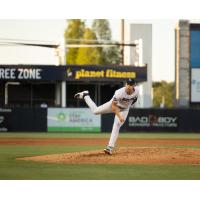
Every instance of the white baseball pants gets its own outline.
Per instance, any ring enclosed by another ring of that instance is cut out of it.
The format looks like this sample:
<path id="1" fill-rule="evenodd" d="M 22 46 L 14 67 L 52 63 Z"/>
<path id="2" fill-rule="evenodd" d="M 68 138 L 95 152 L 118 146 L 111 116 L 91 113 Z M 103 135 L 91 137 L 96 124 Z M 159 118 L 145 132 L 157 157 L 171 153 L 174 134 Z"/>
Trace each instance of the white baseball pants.
<path id="1" fill-rule="evenodd" d="M 93 113 L 96 115 L 100 114 L 113 113 L 112 108 L 112 100 L 102 105 L 97 107 L 97 106 L 92 100 L 89 95 L 88 95 L 84 97 L 84 99 L 86 103 Z M 120 127 L 124 124 L 120 122 L 119 118 L 115 115 L 114 122 L 110 138 L 108 146 L 113 147 L 114 147 L 118 137 L 120 128 Z M 126 110 L 120 111 L 120 115 L 126 120 L 129 111 L 127 108 Z"/>

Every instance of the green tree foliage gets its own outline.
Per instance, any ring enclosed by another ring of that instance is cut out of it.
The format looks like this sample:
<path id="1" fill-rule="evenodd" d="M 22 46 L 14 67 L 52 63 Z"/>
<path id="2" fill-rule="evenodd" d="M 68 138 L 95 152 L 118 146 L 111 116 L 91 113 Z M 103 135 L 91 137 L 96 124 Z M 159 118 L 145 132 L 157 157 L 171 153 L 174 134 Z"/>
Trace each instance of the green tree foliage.
<path id="1" fill-rule="evenodd" d="M 82 39 L 84 34 L 85 28 L 85 22 L 79 19 L 70 19 L 72 20 L 68 20 L 68 25 L 65 31 L 64 35 L 66 40 L 68 44 L 72 43 L 74 44 L 78 44 L 81 42 L 76 39 Z M 69 48 L 67 49 L 67 53 L 66 60 L 67 64 L 76 64 L 78 49 L 79 48 Z M 69 41 L 70 40 L 72 41 Z"/>
<path id="2" fill-rule="evenodd" d="M 78 64 L 99 64 L 100 62 L 100 53 L 99 48 L 92 47 L 81 47 L 83 48 L 79 48 L 78 50 L 76 62 Z M 88 40 L 95 40 L 97 39 L 95 34 L 91 29 L 87 28 L 86 27 L 84 34 L 83 39 L 87 41 Z"/>
<path id="3" fill-rule="evenodd" d="M 119 64 L 120 62 L 120 48 L 116 46 L 111 46 L 113 47 L 103 47 L 99 48 L 101 55 L 100 64 Z M 95 33 L 97 37 L 97 39 L 101 41 L 101 40 L 105 40 L 110 41 L 111 39 L 111 31 L 109 23 L 109 21 L 105 19 L 95 19 L 92 24 L 92 29 Z"/>
<path id="4" fill-rule="evenodd" d="M 154 107 L 160 107 L 161 104 L 164 98 L 164 107 L 169 108 L 174 107 L 174 83 L 172 82 L 169 83 L 165 81 L 160 81 L 162 82 L 154 82 L 153 85 L 153 103 Z"/>
<path id="5" fill-rule="evenodd" d="M 120 48 L 115 46 L 111 46 L 113 47 L 94 47 L 90 48 L 90 47 L 68 48 L 67 49 L 67 53 L 66 60 L 67 64 L 119 64 L 120 62 Z M 68 20 L 68 25 L 65 31 L 65 40 L 69 43 L 78 44 L 80 43 L 80 39 L 95 40 L 99 41 L 102 40 L 111 40 L 111 31 L 109 23 L 109 21 L 105 19 L 99 19 L 93 20 L 92 26 L 91 30 L 90 28 L 86 28 L 85 23 L 85 21 L 78 19 L 70 19 L 72 20 Z M 69 39 L 74 39 L 70 42 Z"/>
<path id="6" fill-rule="evenodd" d="M 99 40 L 110 40 L 111 38 L 111 32 L 110 28 L 109 21 L 105 19 L 95 19 L 92 24 L 92 30 L 95 32 L 98 39 Z"/>
<path id="7" fill-rule="evenodd" d="M 121 60 L 120 48 L 116 46 L 111 46 L 113 47 L 109 47 L 103 48 L 103 50 L 101 56 L 101 64 L 120 64 Z"/>

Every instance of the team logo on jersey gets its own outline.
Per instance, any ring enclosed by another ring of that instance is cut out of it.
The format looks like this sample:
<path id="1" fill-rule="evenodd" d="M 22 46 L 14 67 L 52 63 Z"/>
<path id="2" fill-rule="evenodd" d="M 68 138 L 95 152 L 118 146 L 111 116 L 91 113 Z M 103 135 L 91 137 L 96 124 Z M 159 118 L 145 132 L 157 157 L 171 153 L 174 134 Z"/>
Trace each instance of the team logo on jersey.
<path id="1" fill-rule="evenodd" d="M 120 100 L 123 102 L 128 102 L 132 99 L 123 98 Z"/>
<path id="2" fill-rule="evenodd" d="M 132 101 L 136 101 L 137 99 L 137 97 L 134 97 L 129 99 L 127 98 L 122 98 L 121 101 L 126 102 Z"/>

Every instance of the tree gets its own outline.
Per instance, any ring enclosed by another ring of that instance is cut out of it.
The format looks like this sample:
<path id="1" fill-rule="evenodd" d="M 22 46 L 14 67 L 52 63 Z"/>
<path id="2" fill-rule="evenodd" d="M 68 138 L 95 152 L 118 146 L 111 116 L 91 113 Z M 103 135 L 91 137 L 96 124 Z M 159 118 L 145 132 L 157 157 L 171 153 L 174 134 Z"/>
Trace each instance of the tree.
<path id="1" fill-rule="evenodd" d="M 99 48 L 92 47 L 81 47 L 83 48 L 79 48 L 78 50 L 76 62 L 78 64 L 99 64 L 100 62 L 100 53 Z M 95 34 L 91 29 L 87 28 L 86 27 L 85 32 L 83 38 L 85 40 L 96 40 L 97 38 Z"/>
<path id="2" fill-rule="evenodd" d="M 85 28 L 85 22 L 79 19 L 70 19 L 72 20 L 68 20 L 68 25 L 66 29 L 64 34 L 65 38 L 65 39 L 69 45 L 71 43 L 75 44 L 79 44 L 81 42 L 76 39 L 82 39 L 84 34 Z M 67 53 L 66 60 L 67 64 L 76 64 L 77 55 L 78 51 L 78 48 L 67 48 Z M 69 39 L 75 39 L 72 41 L 67 41 L 67 40 L 71 40 Z"/>
<path id="3" fill-rule="evenodd" d="M 120 62 L 120 48 L 115 46 L 111 46 L 113 47 L 103 47 L 99 48 L 101 55 L 100 64 L 119 64 Z M 105 19 L 95 19 L 92 24 L 92 29 L 95 33 L 97 37 L 98 40 L 107 40 L 107 41 L 111 40 L 111 30 L 110 28 L 109 21 Z"/>
<path id="4" fill-rule="evenodd" d="M 170 108 L 174 106 L 174 84 L 173 82 L 167 83 L 166 81 L 162 81 L 160 82 L 154 82 L 153 85 L 153 97 L 154 95 L 153 99 L 153 103 L 154 107 L 160 107 L 160 106 L 164 99 L 164 107 Z"/>
<path id="5" fill-rule="evenodd" d="M 85 48 L 81 47 L 77 48 L 67 48 L 67 54 L 66 58 L 67 64 L 119 64 L 120 62 L 120 51 L 119 47 L 113 46 L 111 47 L 93 47 L 89 48 L 89 47 Z M 72 41 L 68 41 L 67 43 L 79 44 L 80 43 L 80 39 L 97 40 L 111 40 L 111 31 L 108 20 L 104 19 L 98 19 L 94 20 L 92 25 L 92 29 L 86 28 L 85 23 L 85 21 L 78 19 L 70 19 L 72 20 L 68 20 L 68 25 L 66 30 L 65 31 L 65 37 L 66 41 L 70 39 L 75 39 Z"/>
<path id="6" fill-rule="evenodd" d="M 95 32 L 98 39 L 99 40 L 110 40 L 111 38 L 111 32 L 108 20 L 104 19 L 95 19 L 92 24 L 92 30 Z"/>

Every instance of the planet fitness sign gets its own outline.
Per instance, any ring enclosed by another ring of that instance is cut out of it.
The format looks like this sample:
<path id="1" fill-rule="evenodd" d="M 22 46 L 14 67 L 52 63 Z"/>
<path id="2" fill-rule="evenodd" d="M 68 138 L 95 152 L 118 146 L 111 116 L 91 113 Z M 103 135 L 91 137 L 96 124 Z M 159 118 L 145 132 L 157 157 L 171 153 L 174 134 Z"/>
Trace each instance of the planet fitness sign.
<path id="1" fill-rule="evenodd" d="M 121 82 L 129 78 L 134 78 L 138 82 L 143 82 L 147 80 L 147 66 L 140 67 L 130 66 L 114 66 L 92 65 L 67 65 L 63 66 L 43 65 L 0 65 L 0 80 L 21 81 L 28 81 L 26 80 L 37 81 L 80 81 L 111 82 L 116 81 Z"/>
<path id="2" fill-rule="evenodd" d="M 122 81 L 127 79 L 128 78 L 132 78 L 136 79 L 137 82 L 142 82 L 147 80 L 147 67 L 145 66 L 141 67 L 129 66 L 102 66 L 94 65 L 88 66 L 90 65 L 84 66 L 85 65 L 80 66 L 74 65 L 67 65 L 66 70 L 66 80 L 71 81 L 94 81 L 98 82 L 106 81 L 104 82 L 115 81 Z"/>

